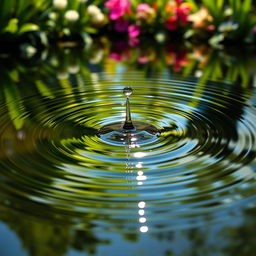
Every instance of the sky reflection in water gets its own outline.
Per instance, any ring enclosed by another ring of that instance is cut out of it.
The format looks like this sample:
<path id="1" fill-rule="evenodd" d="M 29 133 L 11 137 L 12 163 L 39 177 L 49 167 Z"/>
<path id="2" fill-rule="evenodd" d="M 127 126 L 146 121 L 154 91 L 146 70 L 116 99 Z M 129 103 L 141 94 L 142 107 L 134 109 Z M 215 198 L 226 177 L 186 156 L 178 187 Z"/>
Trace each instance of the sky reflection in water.
<path id="1" fill-rule="evenodd" d="M 252 255 L 255 251 L 255 154 L 255 88 L 249 74 L 248 84 L 243 87 L 245 79 L 235 83 L 225 83 L 219 78 L 212 82 L 193 76 L 176 76 L 163 67 L 160 73 L 148 72 L 149 63 L 145 72 L 133 68 L 127 63 L 114 63 L 108 59 L 105 63 L 106 72 L 111 68 L 113 72 L 91 73 L 83 61 L 74 72 L 60 76 L 59 68 L 51 64 L 53 59 L 60 63 L 62 58 L 73 61 L 71 53 L 49 58 L 49 62 L 32 68 L 17 67 L 7 70 L 1 78 L 0 133 L 0 175 L 1 183 L 0 194 L 1 206 L 0 217 L 2 221 L 0 230 L 1 236 L 0 253 L 6 255 L 86 255 L 119 255 L 151 255 Z M 104 125 L 122 120 L 124 111 L 122 88 L 132 84 L 134 92 L 131 102 L 133 119 L 150 123 L 161 129 L 161 135 L 157 141 L 129 147 L 108 144 L 98 138 L 97 131 Z"/>

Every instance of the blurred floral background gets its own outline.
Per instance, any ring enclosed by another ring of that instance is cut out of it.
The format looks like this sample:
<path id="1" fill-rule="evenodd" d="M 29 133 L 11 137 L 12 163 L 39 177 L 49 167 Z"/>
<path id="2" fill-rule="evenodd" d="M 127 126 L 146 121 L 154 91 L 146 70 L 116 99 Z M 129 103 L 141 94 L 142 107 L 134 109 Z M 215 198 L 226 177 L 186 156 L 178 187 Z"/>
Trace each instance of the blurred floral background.
<path id="1" fill-rule="evenodd" d="M 153 40 L 162 43 L 168 40 L 174 41 L 181 40 L 185 40 L 194 43 L 202 42 L 216 48 L 221 47 L 226 44 L 235 44 L 240 43 L 253 44 L 256 39 L 255 35 L 256 31 L 256 18 L 255 3 L 251 0 L 153 0 L 109 0 L 105 1 L 81 0 L 40 0 L 36 1 L 26 0 L 2 0 L 0 4 L 0 30 L 1 42 L 9 42 L 18 41 L 26 35 L 28 37 L 40 38 L 42 44 L 48 45 L 52 42 L 63 41 L 65 42 L 70 41 L 78 43 L 88 43 L 93 37 L 103 35 L 127 38 L 129 46 L 134 46 L 139 45 L 143 37 L 149 37 Z"/>
<path id="2" fill-rule="evenodd" d="M 36 1 L 26 0 L 2 0 L 0 4 L 0 58 L 4 60 L 9 57 L 16 57 L 12 64 L 18 59 L 38 65 L 55 58 L 54 54 L 50 58 L 51 53 L 65 51 L 61 55 L 68 59 L 67 49 L 78 48 L 80 53 L 73 58 L 71 66 L 65 67 L 67 60 L 60 64 L 59 78 L 67 77 L 70 72 L 75 73 L 79 71 L 80 67 L 78 63 L 81 56 L 92 65 L 97 65 L 99 69 L 115 69 L 115 64 L 120 63 L 128 67 L 143 70 L 147 73 L 158 73 L 166 70 L 179 73 L 186 76 L 192 75 L 198 77 L 202 80 L 216 80 L 224 78 L 228 81 L 235 81 L 239 78 L 245 87 L 252 78 L 254 66 L 254 45 L 256 41 L 256 8 L 252 0 L 153 0 L 110 0 L 106 1 L 80 0 L 40 0 Z M 3 67 L 7 68 L 6 61 L 2 61 Z M 15 73 L 20 72 L 15 66 Z M 49 61 L 57 65 L 56 61 Z M 107 59 L 108 68 L 105 64 Z M 242 50 L 237 51 L 237 47 Z"/>

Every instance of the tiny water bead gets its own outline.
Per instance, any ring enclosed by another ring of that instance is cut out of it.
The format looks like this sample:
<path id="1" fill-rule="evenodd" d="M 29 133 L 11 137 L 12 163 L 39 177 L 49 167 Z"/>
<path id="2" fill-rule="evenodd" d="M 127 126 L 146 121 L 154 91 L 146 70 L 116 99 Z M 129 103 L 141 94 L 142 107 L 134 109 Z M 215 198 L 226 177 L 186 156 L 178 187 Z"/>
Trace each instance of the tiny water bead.
<path id="1" fill-rule="evenodd" d="M 123 93 L 128 99 L 130 95 L 131 96 L 133 92 L 132 88 L 129 86 L 128 86 L 123 89 Z"/>
<path id="2" fill-rule="evenodd" d="M 130 108 L 130 104 L 129 97 L 132 95 L 133 91 L 131 87 L 128 86 L 123 89 L 123 93 L 126 97 L 125 112 L 125 122 L 116 122 L 108 124 L 99 129 L 98 136 L 105 142 L 114 145 L 118 145 L 131 146 L 135 147 L 140 145 L 144 145 L 149 143 L 153 143 L 160 135 L 160 129 L 151 124 L 145 122 L 137 121 L 132 121 Z"/>

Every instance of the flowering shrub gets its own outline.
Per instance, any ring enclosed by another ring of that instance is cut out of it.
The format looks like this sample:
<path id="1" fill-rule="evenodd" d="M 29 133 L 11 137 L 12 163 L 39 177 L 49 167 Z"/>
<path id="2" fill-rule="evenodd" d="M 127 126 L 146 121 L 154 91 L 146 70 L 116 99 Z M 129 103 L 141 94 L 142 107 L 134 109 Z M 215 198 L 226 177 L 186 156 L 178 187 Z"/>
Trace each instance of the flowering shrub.
<path id="1" fill-rule="evenodd" d="M 122 33 L 127 32 L 128 36 L 133 38 L 137 37 L 142 34 L 149 31 L 154 33 L 156 30 L 167 29 L 165 30 L 175 31 L 181 28 L 189 25 L 188 17 L 190 12 L 193 6 L 180 0 L 174 0 L 166 1 L 166 4 L 160 8 L 155 1 L 151 5 L 147 3 L 143 3 L 133 4 L 128 0 L 109 0 L 105 2 L 105 6 L 108 10 L 109 22 L 113 24 L 114 30 Z"/>
<path id="2" fill-rule="evenodd" d="M 170 0 L 172 1 L 168 1 L 165 8 L 166 12 L 170 17 L 167 20 L 166 24 L 166 28 L 169 30 L 176 30 L 180 27 L 178 26 L 187 26 L 188 24 L 188 17 L 190 12 L 192 8 L 189 4 L 182 2 L 182 0 Z"/>
<path id="3" fill-rule="evenodd" d="M 200 40 L 217 47 L 224 41 L 254 42 L 256 37 L 256 22 L 255 5 L 252 0 L 219 0 L 215 1 L 209 0 L 110 0 L 103 1 L 69 0 L 39 0 L 31 6 L 31 0 L 1 0 L 7 8 L 0 10 L 0 35 L 13 34 L 21 35 L 23 33 L 36 30 L 45 32 L 51 39 L 56 40 L 64 37 L 73 40 L 79 36 L 87 42 L 93 34 L 112 33 L 128 37 L 128 41 L 132 46 L 137 45 L 142 37 L 150 34 L 160 43 L 168 39 L 180 36 L 185 39 Z"/>
<path id="4" fill-rule="evenodd" d="M 117 20 L 126 14 L 129 14 L 130 12 L 131 4 L 129 0 L 109 0 L 105 2 L 105 7 L 106 7 L 110 9 L 109 16 L 111 20 Z"/>
<path id="5" fill-rule="evenodd" d="M 216 46 L 225 40 L 240 41 L 253 41 L 256 28 L 256 19 L 255 12 L 252 5 L 252 0 L 246 0 L 243 6 L 241 0 L 237 0 L 235 5 L 233 0 L 228 0 L 229 5 L 223 1 L 218 1 L 202 0 L 202 4 L 198 4 L 196 0 L 183 0 L 147 1 L 115 0 L 107 0 L 104 5 L 105 9 L 103 9 L 108 19 L 108 23 L 109 31 L 114 31 L 120 33 L 125 34 L 130 38 L 138 38 L 146 34 L 153 34 L 157 40 L 161 37 L 160 41 L 172 36 L 173 33 L 179 34 L 186 38 L 198 38 L 208 41 L 211 45 Z M 239 13 L 238 9 L 239 5 L 241 7 Z"/>

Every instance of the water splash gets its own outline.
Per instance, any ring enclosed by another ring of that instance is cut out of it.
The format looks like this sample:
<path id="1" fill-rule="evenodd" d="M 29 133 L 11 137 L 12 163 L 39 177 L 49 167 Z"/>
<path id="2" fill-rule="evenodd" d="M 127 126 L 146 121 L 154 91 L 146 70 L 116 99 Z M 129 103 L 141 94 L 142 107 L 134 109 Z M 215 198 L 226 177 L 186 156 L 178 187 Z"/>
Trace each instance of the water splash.
<path id="1" fill-rule="evenodd" d="M 133 91 L 131 87 L 125 87 L 123 90 L 123 92 L 126 97 L 126 113 L 125 120 L 124 124 L 122 128 L 124 130 L 134 130 L 135 128 L 132 122 L 130 108 L 129 96 L 131 96 Z"/>
<path id="2" fill-rule="evenodd" d="M 141 144 L 146 145 L 144 144 L 153 143 L 159 137 L 160 133 L 159 129 L 153 125 L 145 122 L 139 121 L 132 121 L 130 108 L 130 104 L 129 97 L 132 95 L 133 91 L 131 87 L 126 87 L 123 89 L 123 93 L 126 97 L 125 110 L 125 122 L 116 122 L 108 124 L 99 129 L 98 136 L 104 141 L 110 144 L 117 145 L 131 145 L 134 141 L 138 147 Z"/>

